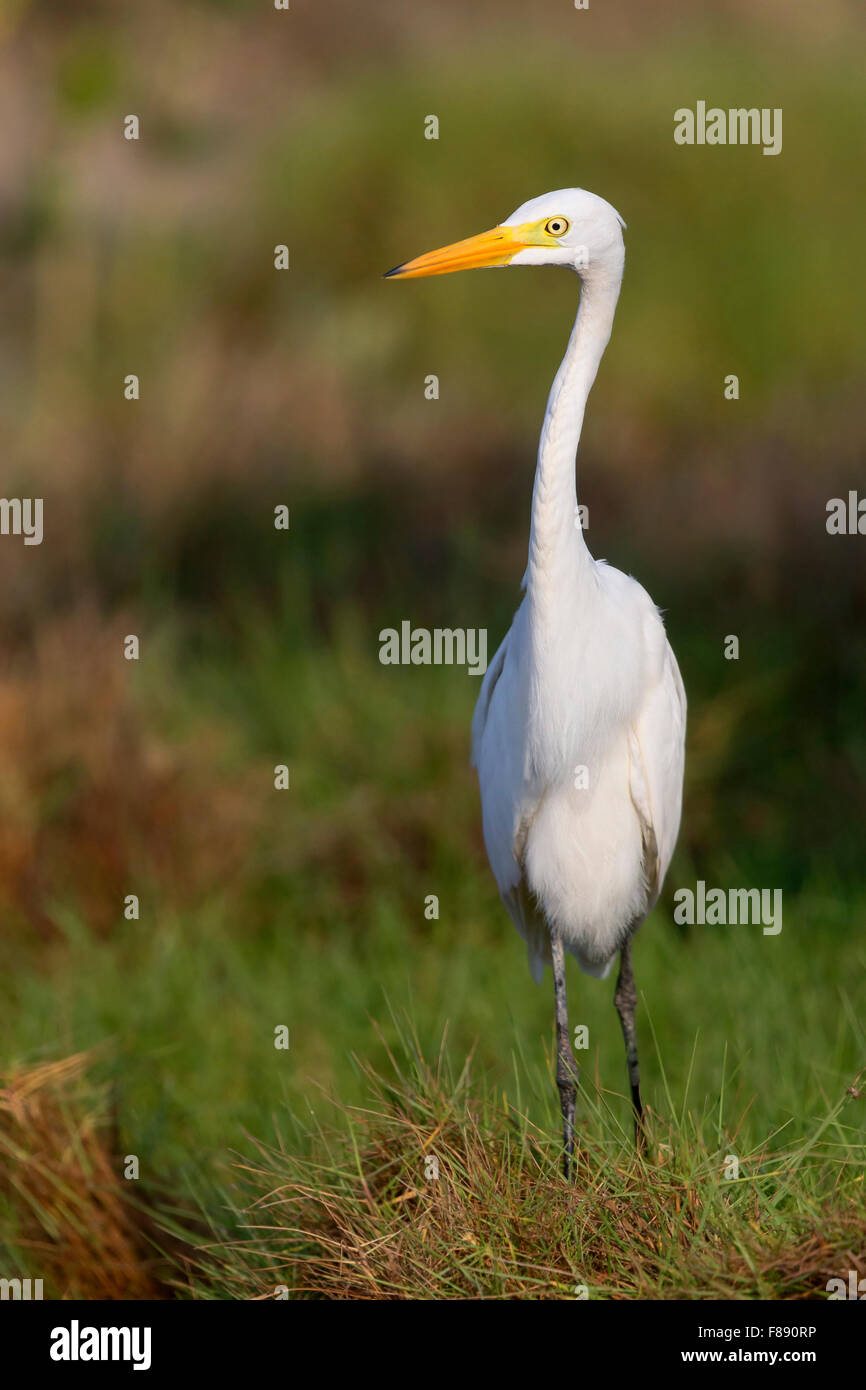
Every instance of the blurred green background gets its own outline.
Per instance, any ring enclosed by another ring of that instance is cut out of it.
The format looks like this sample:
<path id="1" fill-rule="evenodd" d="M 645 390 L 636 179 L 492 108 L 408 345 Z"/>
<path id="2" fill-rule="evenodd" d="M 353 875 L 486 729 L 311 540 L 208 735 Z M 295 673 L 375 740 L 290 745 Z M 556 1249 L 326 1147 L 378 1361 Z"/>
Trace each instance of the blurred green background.
<path id="1" fill-rule="evenodd" d="M 593 553 L 638 576 L 664 611 L 691 703 L 683 829 L 663 898 L 635 948 L 647 1099 L 664 1109 L 660 1056 L 674 1097 L 717 1097 L 724 1068 L 747 1135 L 800 1134 L 850 1085 L 864 1057 L 866 681 L 864 538 L 826 535 L 826 500 L 863 484 L 864 17 L 856 5 L 653 4 L 403 4 L 294 1 L 289 14 L 255 3 L 7 3 L 0 6 L 0 410 L 6 495 L 44 497 L 45 543 L 0 537 L 0 870 L 3 1064 L 43 1061 L 110 1040 L 98 1066 L 113 1081 L 123 1145 L 167 1182 L 270 1132 L 283 1104 L 318 1107 L 322 1088 L 358 1098 L 352 1052 L 375 1061 L 403 1010 L 431 1049 L 449 1022 L 449 1047 L 510 1089 L 515 1055 L 543 1069 L 553 1021 L 549 982 L 536 990 L 485 863 L 468 733 L 478 682 L 459 669 L 381 667 L 378 634 L 382 626 L 487 627 L 492 655 L 519 598 L 538 427 L 576 307 L 577 283 L 555 274 L 465 275 L 401 285 L 378 278 L 399 260 L 485 228 L 544 190 L 578 183 L 608 198 L 628 221 L 626 278 L 613 337 L 589 406 L 578 471 Z M 784 929 L 674 927 L 672 892 L 696 882 L 784 889 Z M 784 149 L 676 147 L 672 112 L 697 103 L 784 108 Z M 572 1020 L 590 1024 L 587 1081 L 622 1096 L 626 1073 L 610 991 L 573 971 Z M 556 1100 L 544 1078 L 520 1103 L 552 1117 Z M 122 660 L 124 634 L 140 634 L 141 661 Z M 140 116 L 141 140 L 121 138 L 126 114 Z M 273 790 L 277 763 L 290 765 L 291 790 Z M 274 530 L 273 508 L 291 507 L 291 531 Z M 126 374 L 140 375 L 141 400 L 124 400 Z M 290 246 L 290 271 L 273 269 L 276 244 Z M 276 1025 L 290 1027 L 290 1052 L 274 1051 Z M 723 659 L 726 635 L 740 636 L 740 661 Z M 123 920 L 128 893 L 141 898 L 140 920 Z M 739 375 L 740 400 L 723 399 L 727 374 Z M 424 399 L 427 374 L 440 376 L 440 400 Z M 424 140 L 426 115 L 439 116 L 439 141 Z M 439 895 L 439 921 L 424 918 L 429 893 Z M 862 1126 L 864 1101 L 851 1100 L 848 1122 Z"/>

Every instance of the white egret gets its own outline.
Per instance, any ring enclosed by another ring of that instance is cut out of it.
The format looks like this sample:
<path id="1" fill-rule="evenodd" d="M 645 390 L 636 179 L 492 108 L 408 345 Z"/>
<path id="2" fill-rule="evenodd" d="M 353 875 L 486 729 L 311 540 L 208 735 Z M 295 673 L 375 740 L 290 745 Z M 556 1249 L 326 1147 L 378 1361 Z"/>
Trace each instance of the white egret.
<path id="1" fill-rule="evenodd" d="M 675 843 L 681 812 L 686 706 L 682 680 L 658 610 L 638 582 L 590 555 L 578 517 L 575 463 L 586 403 L 611 332 L 624 269 L 623 219 L 607 201 L 583 189 L 564 189 L 528 201 L 493 230 L 408 261 L 387 275 L 407 279 L 477 267 L 557 265 L 575 271 L 581 279 L 580 303 L 566 352 L 550 392 L 537 455 L 524 599 L 484 678 L 473 721 L 473 762 L 479 774 L 486 850 L 504 903 L 527 944 L 535 980 L 549 961 L 554 969 L 558 1085 L 562 1107 L 566 1176 L 571 1175 L 578 1073 L 568 1026 L 564 950 L 569 950 L 586 973 L 604 978 L 619 953 L 620 968 L 614 1001 L 622 1025 L 638 1140 L 642 1114 L 635 1018 L 636 996 L 630 940 L 657 900 Z"/>

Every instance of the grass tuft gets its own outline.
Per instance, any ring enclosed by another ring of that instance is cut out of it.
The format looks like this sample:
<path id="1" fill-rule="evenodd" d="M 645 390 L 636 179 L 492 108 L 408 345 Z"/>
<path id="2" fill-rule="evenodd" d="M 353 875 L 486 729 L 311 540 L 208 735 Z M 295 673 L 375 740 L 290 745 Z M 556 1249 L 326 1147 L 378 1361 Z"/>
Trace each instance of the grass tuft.
<path id="1" fill-rule="evenodd" d="M 389 1050 L 390 1071 L 386 1076 L 357 1061 L 368 1091 L 364 1105 L 334 1107 L 328 1124 L 297 1121 L 292 1141 L 256 1145 L 256 1157 L 236 1164 L 235 1177 L 246 1198 L 238 1237 L 199 1248 L 192 1262 L 199 1296 L 265 1299 L 284 1287 L 291 1297 L 341 1299 L 777 1298 L 825 1297 L 828 1279 L 866 1270 L 866 1237 L 862 1215 L 862 1147 L 855 1148 L 841 1122 L 844 1095 L 805 1142 L 790 1150 L 768 1141 L 740 1159 L 737 1177 L 726 1176 L 735 1141 L 720 1135 L 711 1115 L 666 1121 L 650 1114 L 647 1153 L 640 1157 L 624 1134 L 618 1110 L 587 1088 L 583 1097 L 584 1130 L 575 1180 L 569 1187 L 561 1176 L 559 1138 L 532 1123 L 474 1073 L 471 1056 L 454 1076 L 443 1045 L 434 1063 L 425 1061 L 413 1036 L 403 1032 L 401 1055 Z"/>
<path id="2" fill-rule="evenodd" d="M 15 1233 L 3 1244 L 4 1274 L 45 1279 L 45 1296 L 82 1299 L 131 1300 L 165 1297 L 166 1290 L 157 1279 L 145 1232 L 148 1225 L 129 1198 L 119 1157 L 114 1151 L 103 1096 L 96 1097 L 85 1076 L 91 1054 L 81 1053 L 48 1063 L 14 1070 L 5 1076 L 0 1087 L 0 1202 L 4 1232 Z"/>

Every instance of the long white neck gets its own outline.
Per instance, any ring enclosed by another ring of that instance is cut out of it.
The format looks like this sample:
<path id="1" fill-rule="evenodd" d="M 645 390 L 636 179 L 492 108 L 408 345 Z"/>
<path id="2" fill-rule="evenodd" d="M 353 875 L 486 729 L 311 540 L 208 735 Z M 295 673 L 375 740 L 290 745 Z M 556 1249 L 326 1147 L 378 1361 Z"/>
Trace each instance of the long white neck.
<path id="1" fill-rule="evenodd" d="M 551 388 L 541 434 L 534 485 L 527 579 L 527 591 L 536 617 L 542 620 L 564 585 L 573 583 L 592 564 L 577 515 L 576 457 L 587 399 L 610 336 L 622 278 L 621 263 L 616 272 L 584 278 L 578 312 L 565 354 Z"/>

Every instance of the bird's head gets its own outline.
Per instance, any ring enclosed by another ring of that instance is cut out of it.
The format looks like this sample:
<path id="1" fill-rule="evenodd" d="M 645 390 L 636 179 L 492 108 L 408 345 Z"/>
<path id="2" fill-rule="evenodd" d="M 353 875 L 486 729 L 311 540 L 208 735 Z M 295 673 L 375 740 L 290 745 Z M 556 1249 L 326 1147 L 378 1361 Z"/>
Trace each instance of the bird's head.
<path id="1" fill-rule="evenodd" d="M 558 265 L 574 270 L 584 279 L 607 275 L 621 276 L 624 261 L 623 220 L 613 207 L 603 199 L 583 189 L 571 188 L 544 194 L 525 203 L 500 224 L 484 233 L 446 246 L 408 261 L 387 272 L 385 278 L 417 278 L 450 273 L 471 268 L 517 266 Z"/>

